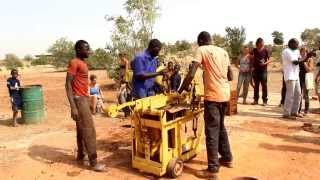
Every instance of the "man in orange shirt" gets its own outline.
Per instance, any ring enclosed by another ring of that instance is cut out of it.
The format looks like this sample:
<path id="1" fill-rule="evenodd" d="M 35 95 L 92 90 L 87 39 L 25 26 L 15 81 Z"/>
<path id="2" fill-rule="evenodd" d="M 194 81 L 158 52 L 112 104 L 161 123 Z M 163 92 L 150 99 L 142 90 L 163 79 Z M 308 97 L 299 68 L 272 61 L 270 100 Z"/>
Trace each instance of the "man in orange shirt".
<path id="1" fill-rule="evenodd" d="M 88 68 L 85 59 L 89 57 L 90 53 L 90 47 L 88 43 L 83 40 L 78 40 L 75 45 L 76 57 L 69 62 L 69 65 L 66 80 L 66 91 L 68 99 L 70 104 L 71 110 L 71 115 L 72 119 L 76 122 L 77 138 L 77 144 L 78 148 L 77 159 L 79 162 L 83 163 L 85 156 L 85 151 L 88 155 L 90 165 L 94 171 L 100 172 L 105 170 L 105 166 L 97 162 L 96 141 L 96 133 L 90 109 L 89 101 L 88 86 Z"/>
<path id="2" fill-rule="evenodd" d="M 206 143 L 208 162 L 208 169 L 200 171 L 196 174 L 202 178 L 211 178 L 216 177 L 216 173 L 218 173 L 220 165 L 228 167 L 232 167 L 232 157 L 227 132 L 224 123 L 224 117 L 226 105 L 230 98 L 230 86 L 229 81 L 233 80 L 229 57 L 226 51 L 221 48 L 212 45 L 211 35 L 206 31 L 199 33 L 197 42 L 199 46 L 196 53 L 196 59 L 193 61 L 192 66 L 187 75 L 181 87 L 178 92 L 180 93 L 189 86 L 194 77 L 195 74 L 198 67 L 202 66 L 204 71 L 203 75 L 204 93 L 204 115 L 205 127 Z M 222 156 L 218 160 L 218 152 Z"/>

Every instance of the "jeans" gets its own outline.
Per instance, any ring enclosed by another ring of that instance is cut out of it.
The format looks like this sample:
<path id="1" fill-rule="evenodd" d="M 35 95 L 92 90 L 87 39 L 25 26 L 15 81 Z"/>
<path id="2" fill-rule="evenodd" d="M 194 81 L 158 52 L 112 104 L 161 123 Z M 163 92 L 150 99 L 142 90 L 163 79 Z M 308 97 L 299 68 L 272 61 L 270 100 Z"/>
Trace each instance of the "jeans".
<path id="1" fill-rule="evenodd" d="M 229 141 L 226 129 L 224 123 L 225 112 L 226 106 L 226 102 L 218 102 L 204 101 L 204 111 L 205 129 L 206 143 L 208 163 L 208 169 L 213 170 L 219 168 L 218 152 L 221 156 L 222 160 L 227 161 L 232 161 L 232 155 L 230 149 Z"/>
<path id="2" fill-rule="evenodd" d="M 309 109 L 309 91 L 306 86 L 305 77 L 305 73 L 300 73 L 299 78 L 300 76 L 299 80 L 300 78 L 300 85 L 301 91 L 303 96 L 302 96 L 299 109 L 299 113 L 301 112 L 302 106 L 302 102 L 304 98 L 305 102 L 305 106 L 304 111 L 306 113 L 308 113 Z"/>
<path id="3" fill-rule="evenodd" d="M 93 120 L 90 109 L 89 102 L 89 98 L 87 97 L 77 97 L 79 98 L 75 98 L 75 103 L 77 107 L 79 119 L 77 119 L 76 124 L 77 135 L 78 157 L 79 158 L 84 158 L 85 154 L 85 152 L 87 152 L 91 166 L 94 166 L 97 162 L 96 141 L 96 133 Z"/>
<path id="4" fill-rule="evenodd" d="M 267 97 L 268 97 L 267 80 L 267 75 L 268 75 L 267 71 L 255 71 L 253 72 L 254 86 L 254 101 L 257 102 L 258 102 L 259 98 L 259 87 L 261 83 L 262 89 L 262 98 L 264 103 L 267 103 L 268 99 Z"/>
<path id="5" fill-rule="evenodd" d="M 285 116 L 297 114 L 299 109 L 301 98 L 301 90 L 299 80 L 287 80 L 286 83 L 286 94 L 284 106 L 284 114 Z"/>
<path id="6" fill-rule="evenodd" d="M 238 97 L 241 89 L 242 83 L 243 85 L 243 99 L 246 99 L 247 97 L 249 85 L 251 78 L 251 73 L 249 72 L 240 72 L 239 74 L 237 86 L 237 91 Z"/>

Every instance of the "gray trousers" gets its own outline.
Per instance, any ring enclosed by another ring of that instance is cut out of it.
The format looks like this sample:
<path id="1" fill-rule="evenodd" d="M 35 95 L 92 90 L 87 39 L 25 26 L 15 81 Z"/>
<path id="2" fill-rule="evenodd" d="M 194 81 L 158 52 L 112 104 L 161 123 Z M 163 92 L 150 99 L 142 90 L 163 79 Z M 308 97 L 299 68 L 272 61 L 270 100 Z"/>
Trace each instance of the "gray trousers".
<path id="1" fill-rule="evenodd" d="M 248 94 L 249 84 L 251 80 L 251 72 L 240 72 L 238 77 L 237 90 L 238 97 L 240 94 L 241 87 L 243 84 L 243 99 L 246 99 Z"/>
<path id="2" fill-rule="evenodd" d="M 299 80 L 288 80 L 284 83 L 286 83 L 286 93 L 284 107 L 284 115 L 290 115 L 297 114 L 299 109 L 301 98 L 301 90 Z"/>

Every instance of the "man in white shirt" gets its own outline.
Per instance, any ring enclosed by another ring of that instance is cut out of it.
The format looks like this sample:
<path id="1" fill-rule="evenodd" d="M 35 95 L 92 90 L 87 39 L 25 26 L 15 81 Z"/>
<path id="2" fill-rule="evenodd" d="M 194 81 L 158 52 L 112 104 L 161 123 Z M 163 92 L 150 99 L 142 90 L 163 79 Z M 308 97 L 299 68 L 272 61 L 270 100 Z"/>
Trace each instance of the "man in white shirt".
<path id="1" fill-rule="evenodd" d="M 299 67 L 300 53 L 298 49 L 299 45 L 299 43 L 297 39 L 291 39 L 288 43 L 288 48 L 284 49 L 282 53 L 282 58 L 283 68 L 284 78 L 286 86 L 286 94 L 284 106 L 284 112 L 283 117 L 289 119 L 295 119 L 298 117 L 304 117 L 300 114 L 298 114 L 299 106 L 301 99 L 301 90 L 299 82 Z"/>

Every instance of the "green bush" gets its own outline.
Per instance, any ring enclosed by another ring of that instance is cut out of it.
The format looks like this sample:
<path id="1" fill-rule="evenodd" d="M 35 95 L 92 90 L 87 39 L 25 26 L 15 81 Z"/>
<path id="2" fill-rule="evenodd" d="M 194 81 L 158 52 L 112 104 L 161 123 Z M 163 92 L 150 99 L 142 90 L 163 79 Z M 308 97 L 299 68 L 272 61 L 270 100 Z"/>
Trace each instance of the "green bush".
<path id="1" fill-rule="evenodd" d="M 191 43 L 187 42 L 189 41 L 183 40 L 181 41 L 176 41 L 175 46 L 178 52 L 179 51 L 186 51 L 191 49 L 192 47 Z"/>
<path id="2" fill-rule="evenodd" d="M 33 56 L 29 54 L 28 54 L 24 56 L 23 60 L 28 61 L 29 61 L 29 62 L 34 60 Z"/>
<path id="3" fill-rule="evenodd" d="M 165 44 L 164 42 L 163 47 L 164 54 L 177 54 L 179 52 L 186 51 L 190 51 L 192 48 L 192 43 L 189 43 L 189 42 L 185 40 L 180 40 L 182 41 L 176 41 L 175 44 Z"/>
<path id="4" fill-rule="evenodd" d="M 271 52 L 271 56 L 273 57 L 274 61 L 281 61 L 281 55 L 283 50 L 283 46 L 281 45 L 274 45 L 273 47 L 272 45 Z"/>
<path id="5" fill-rule="evenodd" d="M 31 64 L 32 66 L 41 65 L 45 65 L 50 64 L 50 59 L 48 57 L 44 56 L 40 56 L 40 57 L 32 61 Z"/>
<path id="6" fill-rule="evenodd" d="M 16 55 L 12 54 L 7 54 L 5 59 L 4 60 L 4 64 L 6 68 L 7 69 L 9 70 L 20 67 L 23 67 L 23 63 L 22 62 Z"/>
<path id="7" fill-rule="evenodd" d="M 112 65 L 112 59 L 110 54 L 108 53 L 103 49 L 99 48 L 94 51 L 93 55 L 89 57 L 88 62 L 89 69 L 108 69 L 110 65 L 111 63 Z"/>
<path id="8" fill-rule="evenodd" d="M 63 67 L 67 67 L 70 60 L 71 59 L 75 56 L 74 47 L 74 43 L 65 38 L 60 38 L 49 48 L 48 53 L 50 53 L 52 56 L 52 60 L 50 63 L 56 67 L 59 68 Z"/>

